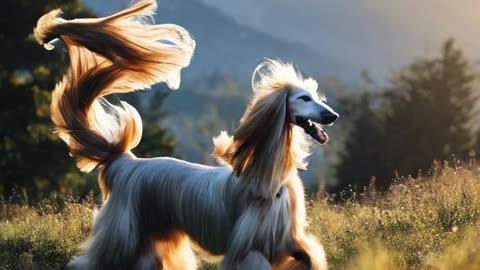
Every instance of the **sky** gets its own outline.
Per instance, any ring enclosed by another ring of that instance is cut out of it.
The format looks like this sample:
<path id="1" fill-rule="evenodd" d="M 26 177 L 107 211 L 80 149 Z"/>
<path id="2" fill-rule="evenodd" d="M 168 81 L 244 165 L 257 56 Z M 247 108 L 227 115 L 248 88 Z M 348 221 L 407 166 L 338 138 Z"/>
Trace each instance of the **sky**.
<path id="1" fill-rule="evenodd" d="M 374 78 L 386 78 L 392 70 L 409 63 L 416 57 L 438 54 L 441 44 L 448 38 L 454 38 L 472 62 L 480 63 L 480 0 L 311 0 L 175 0 L 184 3 L 199 1 L 233 18 L 239 23 L 281 39 L 308 46 L 321 56 L 326 56 L 353 67 L 359 70 L 364 69 L 368 70 Z M 101 0 L 118 10 L 128 4 L 132 0 Z M 93 6 L 104 5 L 92 0 L 83 0 Z M 161 9 L 163 0 L 158 0 Z M 165 6 L 171 0 L 164 0 Z"/>
<path id="2" fill-rule="evenodd" d="M 237 21 L 275 36 L 304 44 L 315 50 L 321 55 L 334 55 L 341 61 L 362 68 L 366 68 L 376 75 L 383 76 L 393 69 L 408 63 L 415 57 L 437 54 L 442 42 L 450 37 L 455 38 L 459 46 L 465 50 L 467 57 L 476 61 L 480 60 L 480 0 L 353 0 L 349 1 L 319 0 L 199 0 L 234 17 Z"/>
<path id="3" fill-rule="evenodd" d="M 208 14 L 201 14 L 201 10 L 207 13 L 203 7 L 199 8 L 194 2 L 201 2 L 232 18 L 239 23 L 277 38 L 306 46 L 322 57 L 317 59 L 329 59 L 358 69 L 367 69 L 377 81 L 386 80 L 391 71 L 409 63 L 416 57 L 437 55 L 442 44 L 446 39 L 452 37 L 456 39 L 459 46 L 465 50 L 468 59 L 480 61 L 480 5 L 480 0 L 307 0 L 159 0 L 159 14 L 168 13 L 171 19 L 177 16 L 195 16 L 195 30 L 212 30 L 207 28 Z M 104 15 L 113 13 L 125 7 L 131 0 L 83 0 Z M 221 43 L 221 47 L 227 43 L 215 34 L 205 36 Z M 328 171 L 322 166 L 314 167 L 326 176 Z M 181 12 L 174 7 L 190 7 L 187 12 Z M 208 53 L 221 54 L 215 49 L 208 47 Z M 241 50 L 245 48 L 232 46 L 230 50 Z M 201 59 L 200 55 L 203 51 L 197 50 L 196 58 Z M 212 63 L 204 61 L 198 65 L 212 65 Z M 172 118 L 177 125 L 181 126 L 177 118 Z M 222 38 L 229 38 L 223 31 Z M 255 60 L 245 58 L 244 62 Z M 269 42 L 267 46 L 276 46 Z M 193 65 L 186 71 L 193 69 Z M 175 113 L 170 114 L 175 117 Z"/>

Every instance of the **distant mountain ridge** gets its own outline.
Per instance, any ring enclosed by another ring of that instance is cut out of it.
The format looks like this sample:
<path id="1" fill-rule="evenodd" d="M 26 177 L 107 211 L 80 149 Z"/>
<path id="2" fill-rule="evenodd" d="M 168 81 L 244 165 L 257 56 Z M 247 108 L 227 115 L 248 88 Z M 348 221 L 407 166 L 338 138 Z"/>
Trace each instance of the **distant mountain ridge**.
<path id="1" fill-rule="evenodd" d="M 239 1 L 217 0 L 197 0 L 219 9 L 225 14 L 250 27 L 282 39 L 289 37 L 323 55 L 328 55 L 339 61 L 360 69 L 366 68 L 374 79 L 387 79 L 392 70 L 409 63 L 416 57 L 436 55 L 442 43 L 448 38 L 454 38 L 469 59 L 476 61 L 480 60 L 480 15 L 480 1 L 476 0 L 453 1 L 449 0 L 414 0 L 392 1 L 367 0 L 355 1 L 309 0 L 243 0 Z"/>
<path id="2" fill-rule="evenodd" d="M 352 81 L 359 72 L 348 65 L 340 63 L 333 58 L 321 56 L 311 49 L 294 41 L 288 42 L 253 29 L 237 22 L 232 18 L 225 15 L 216 9 L 196 0 L 158 0 L 159 8 L 154 18 L 157 23 L 175 23 L 181 25 L 191 32 L 197 42 L 197 48 L 191 64 L 182 74 L 184 83 L 195 83 L 214 74 L 228 74 L 244 82 L 250 79 L 251 74 L 257 64 L 265 58 L 280 59 L 293 62 L 303 71 L 312 76 L 338 76 Z M 82 0 L 85 4 L 101 15 L 111 14 L 127 6 L 130 0 L 106 0 L 102 1 L 90 0 Z"/>

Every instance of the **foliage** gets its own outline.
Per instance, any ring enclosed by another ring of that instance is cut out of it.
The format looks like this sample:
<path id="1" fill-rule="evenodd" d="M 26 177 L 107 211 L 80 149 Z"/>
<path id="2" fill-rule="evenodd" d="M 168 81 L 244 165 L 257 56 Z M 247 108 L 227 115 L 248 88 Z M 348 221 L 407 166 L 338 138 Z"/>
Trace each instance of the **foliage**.
<path id="1" fill-rule="evenodd" d="M 53 197 L 57 194 L 86 194 L 95 182 L 94 176 L 84 177 L 75 166 L 74 159 L 69 157 L 65 144 L 53 133 L 53 125 L 50 119 L 49 105 L 51 100 L 51 92 L 65 71 L 68 61 L 64 51 L 60 47 L 53 51 L 47 51 L 37 44 L 32 35 L 33 29 L 39 17 L 54 8 L 62 7 L 65 18 L 82 17 L 92 17 L 93 13 L 83 8 L 79 0 L 50 0 L 46 1 L 24 0 L 8 0 L 2 3 L 3 15 L 1 19 L 0 37 L 0 99 L 0 194 L 11 199 L 19 190 L 36 198 Z M 166 130 L 158 125 L 158 118 L 162 116 L 161 109 L 162 95 L 154 94 L 151 104 L 145 104 L 152 112 L 144 115 L 145 119 L 143 140 L 136 152 L 141 156 L 170 155 L 176 142 L 166 134 Z"/>
<path id="2" fill-rule="evenodd" d="M 346 120 L 351 122 L 349 135 L 345 142 L 344 151 L 346 151 L 340 159 L 337 169 L 337 178 L 339 182 L 332 191 L 345 192 L 345 188 L 348 184 L 355 183 L 362 185 L 367 185 L 364 181 L 371 178 L 373 167 L 378 170 L 373 171 L 378 174 L 384 161 L 383 150 L 378 144 L 384 139 L 383 135 L 383 121 L 382 116 L 377 107 L 372 103 L 379 97 L 370 92 L 363 92 L 356 98 L 345 98 L 339 101 L 339 107 L 344 109 L 344 115 L 350 115 L 350 119 Z M 353 172 L 355 172 L 355 176 L 352 176 Z"/>
<path id="3" fill-rule="evenodd" d="M 388 192 L 383 194 L 373 189 L 354 200 L 350 199 L 342 204 L 331 204 L 334 199 L 325 195 L 309 201 L 308 214 L 310 223 L 309 232 L 317 236 L 327 252 L 330 269 L 476 269 L 480 267 L 480 177 L 479 168 L 446 168 L 436 167 L 433 177 L 414 179 L 408 178 L 398 179 Z M 0 208 L 0 253 L 1 269 L 60 269 L 78 250 L 79 244 L 87 238 L 90 229 L 93 211 L 95 207 L 92 198 L 88 197 L 84 202 L 73 200 L 62 203 L 41 203 L 35 207 L 31 207 L 2 202 Z M 202 269 L 216 269 L 215 264 L 202 263 Z"/>
<path id="4" fill-rule="evenodd" d="M 426 172 L 434 160 L 449 160 L 452 154 L 464 158 L 470 150 L 474 148 L 476 128 L 474 113 L 477 100 L 474 84 L 477 75 L 470 64 L 465 59 L 461 50 L 455 47 L 453 40 L 448 40 L 443 45 L 440 56 L 416 60 L 411 64 L 395 73 L 385 91 L 376 98 L 372 98 L 373 93 L 361 95 L 354 103 L 357 109 L 351 111 L 354 115 L 353 125 L 342 161 L 337 168 L 339 185 L 335 191 L 339 191 L 351 184 L 354 190 L 361 190 L 375 176 L 376 184 L 387 188 L 396 173 L 400 175 L 417 175 L 418 170 Z"/>
<path id="5" fill-rule="evenodd" d="M 29 193 L 35 194 L 39 191 L 48 192 L 60 189 L 63 179 L 81 181 L 80 176 L 74 169 L 73 160 L 69 159 L 64 145 L 52 132 L 49 110 L 50 92 L 53 88 L 56 81 L 60 80 L 66 65 L 64 56 L 58 52 L 48 52 L 39 46 L 33 38 L 32 33 L 37 19 L 46 12 L 55 7 L 61 7 L 68 14 L 75 16 L 92 15 L 83 9 L 78 0 L 65 0 L 35 1 L 31 0 L 17 1 L 10 0 L 2 3 L 3 14 L 0 29 L 0 51 L 2 52 L 0 66 L 0 126 L 0 180 L 2 192 L 7 197 L 12 195 L 12 191 L 15 186 L 27 189 Z M 21 10 L 22 17 L 17 13 Z"/>

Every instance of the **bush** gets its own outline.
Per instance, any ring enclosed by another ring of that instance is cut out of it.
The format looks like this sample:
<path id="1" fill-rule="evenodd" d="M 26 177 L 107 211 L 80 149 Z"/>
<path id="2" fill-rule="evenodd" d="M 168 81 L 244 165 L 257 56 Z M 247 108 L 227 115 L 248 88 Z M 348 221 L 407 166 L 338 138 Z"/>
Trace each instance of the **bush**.
<path id="1" fill-rule="evenodd" d="M 71 258 L 78 252 L 80 243 L 85 240 L 88 235 L 91 225 L 93 204 L 90 199 L 82 202 L 70 200 L 63 205 L 42 203 L 36 207 L 24 206 L 2 202 L 0 213 L 0 263 L 0 269 L 62 269 Z"/>

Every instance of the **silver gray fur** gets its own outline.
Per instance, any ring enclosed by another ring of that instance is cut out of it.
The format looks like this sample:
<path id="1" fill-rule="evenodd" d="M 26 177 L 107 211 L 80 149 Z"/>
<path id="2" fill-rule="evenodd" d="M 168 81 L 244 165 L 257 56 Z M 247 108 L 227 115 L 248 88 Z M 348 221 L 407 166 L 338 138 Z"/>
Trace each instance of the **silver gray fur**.
<path id="1" fill-rule="evenodd" d="M 72 269 L 159 269 L 159 263 L 153 253 L 153 248 L 141 238 L 148 236 L 154 238 L 160 228 L 164 231 L 178 229 L 185 232 L 204 249 L 213 254 L 225 254 L 221 265 L 222 269 L 253 269 L 252 265 L 259 266 L 255 269 L 270 269 L 270 261 L 280 256 L 293 253 L 295 249 L 291 235 L 288 195 L 286 190 L 277 198 L 249 198 L 248 186 L 243 186 L 239 178 L 233 175 L 229 167 L 212 167 L 195 164 L 172 158 L 134 159 L 126 155 L 108 165 L 104 174 L 111 189 L 110 196 L 99 212 L 95 220 L 91 239 L 86 248 L 85 254 L 75 260 L 68 266 Z"/>

